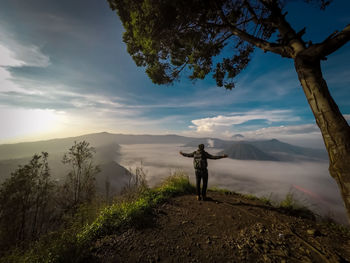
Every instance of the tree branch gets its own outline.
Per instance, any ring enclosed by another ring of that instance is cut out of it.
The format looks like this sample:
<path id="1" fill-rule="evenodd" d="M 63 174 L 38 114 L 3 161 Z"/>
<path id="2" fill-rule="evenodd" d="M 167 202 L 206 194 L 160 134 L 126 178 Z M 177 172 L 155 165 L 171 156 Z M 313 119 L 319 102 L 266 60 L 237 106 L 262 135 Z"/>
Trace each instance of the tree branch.
<path id="1" fill-rule="evenodd" d="M 247 0 L 245 0 L 244 3 L 244 4 L 247 8 L 249 12 L 252 16 L 253 20 L 256 24 L 259 24 L 259 20 L 256 13 L 255 12 L 253 8 L 249 3 Z"/>
<path id="2" fill-rule="evenodd" d="M 284 45 L 280 45 L 275 43 L 271 43 L 262 39 L 261 39 L 249 34 L 246 32 L 237 28 L 236 26 L 231 24 L 227 19 L 224 13 L 220 7 L 219 12 L 220 12 L 220 16 L 224 24 L 220 25 L 216 24 L 216 26 L 220 26 L 223 28 L 229 27 L 228 28 L 232 33 L 233 34 L 237 36 L 243 40 L 248 42 L 257 47 L 261 49 L 265 52 L 269 51 L 280 55 L 283 57 L 286 57 L 291 58 L 289 47 Z"/>
<path id="3" fill-rule="evenodd" d="M 322 42 L 317 44 L 311 45 L 306 51 L 305 49 L 305 54 L 309 55 L 311 53 L 312 55 L 322 59 L 331 54 L 340 48 L 348 42 L 350 41 L 350 25 L 349 23 L 342 31 L 338 32 L 337 31 L 333 33 L 329 36 Z"/>
<path id="4" fill-rule="evenodd" d="M 273 21 L 271 19 L 265 18 L 261 18 L 263 17 L 258 18 L 258 16 L 256 12 L 255 12 L 253 7 L 250 5 L 249 1 L 245 0 L 244 0 L 244 4 L 247 8 L 247 9 L 251 15 L 252 16 L 251 20 L 253 20 L 256 25 L 263 24 L 270 25 L 276 28 L 277 28 L 277 24 Z"/>
<path id="5" fill-rule="evenodd" d="M 301 38 L 304 33 L 304 30 L 301 30 L 298 34 L 287 21 L 286 18 L 287 12 L 283 13 L 278 1 L 274 0 L 259 0 L 265 7 L 271 11 L 270 19 L 276 23 L 279 32 L 281 37 L 280 40 L 282 42 L 292 50 L 290 54 L 292 58 L 295 58 L 298 54 L 306 49 L 305 43 Z"/>
<path id="6" fill-rule="evenodd" d="M 172 77 L 175 79 L 178 77 L 183 70 L 188 64 L 188 61 L 186 61 L 183 65 L 175 68 L 172 73 Z"/>

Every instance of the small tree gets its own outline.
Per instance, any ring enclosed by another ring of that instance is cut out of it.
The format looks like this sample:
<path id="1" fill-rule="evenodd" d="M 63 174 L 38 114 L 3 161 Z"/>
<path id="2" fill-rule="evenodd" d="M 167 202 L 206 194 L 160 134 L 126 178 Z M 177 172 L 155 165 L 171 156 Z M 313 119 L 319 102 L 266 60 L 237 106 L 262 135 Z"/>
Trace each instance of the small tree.
<path id="1" fill-rule="evenodd" d="M 330 163 L 329 172 L 338 184 L 350 219 L 350 128 L 330 94 L 321 70 L 321 61 L 339 49 L 350 40 L 350 24 L 340 31 L 336 31 L 320 43 L 314 43 L 310 40 L 303 40 L 305 28 L 299 31 L 295 30 L 286 20 L 285 4 L 288 0 L 144 0 L 108 0 L 111 8 L 117 11 L 126 30 L 123 37 L 128 51 L 138 66 L 146 67 L 146 72 L 153 82 L 159 84 L 165 84 L 170 83 L 179 78 L 181 72 L 186 68 L 190 73 L 189 79 L 204 79 L 207 74 L 212 73 L 217 85 L 230 89 L 234 88 L 233 78 L 243 70 L 249 63 L 251 54 L 256 46 L 266 52 L 272 52 L 286 58 L 292 59 L 303 90 L 320 129 L 329 155 Z M 305 2 L 318 4 L 323 10 L 332 0 L 304 0 Z"/>
<path id="2" fill-rule="evenodd" d="M 47 231 L 50 227 L 48 223 L 52 215 L 49 210 L 53 209 L 48 205 L 52 200 L 53 189 L 54 185 L 50 178 L 48 163 L 48 153 L 44 152 L 40 155 L 34 155 L 30 162 L 24 166 L 20 166 L 1 186 L 0 191 L 0 248 L 6 248 L 15 245 L 27 240 L 33 240 L 39 237 L 42 233 Z"/>
<path id="3" fill-rule="evenodd" d="M 141 162 L 141 165 L 134 170 L 130 168 L 126 175 L 129 176 L 129 180 L 127 184 L 122 188 L 121 194 L 123 198 L 128 200 L 132 200 L 139 197 L 139 195 L 148 189 L 148 186 L 146 178 L 146 172 L 143 167 Z"/>
<path id="4" fill-rule="evenodd" d="M 108 204 L 110 203 L 110 197 L 111 183 L 108 175 L 105 179 L 105 199 Z"/>
<path id="5" fill-rule="evenodd" d="M 100 171 L 99 167 L 93 164 L 93 155 L 95 151 L 93 147 L 90 147 L 89 143 L 85 141 L 79 142 L 78 143 L 75 141 L 73 146 L 69 149 L 68 153 L 64 154 L 62 162 L 71 166 L 71 169 L 67 176 L 66 182 L 63 186 L 63 193 L 65 200 L 66 209 L 75 209 L 79 205 L 86 202 L 91 202 L 95 195 L 95 177 Z"/>

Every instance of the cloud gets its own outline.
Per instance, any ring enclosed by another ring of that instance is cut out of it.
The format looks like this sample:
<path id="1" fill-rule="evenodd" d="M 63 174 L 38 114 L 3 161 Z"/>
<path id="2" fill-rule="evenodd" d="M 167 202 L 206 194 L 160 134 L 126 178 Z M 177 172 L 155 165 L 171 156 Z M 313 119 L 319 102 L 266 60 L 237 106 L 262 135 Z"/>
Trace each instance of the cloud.
<path id="1" fill-rule="evenodd" d="M 16 91 L 26 93 L 30 93 L 28 90 L 24 89 L 14 82 L 14 79 L 11 73 L 11 68 L 17 68 L 26 66 L 29 67 L 46 67 L 50 65 L 50 60 L 48 56 L 42 53 L 39 47 L 34 45 L 23 45 L 14 39 L 11 35 L 4 31 L 4 29 L 0 27 L 0 92 Z"/>
<path id="2" fill-rule="evenodd" d="M 19 66 L 24 65 L 24 62 L 15 58 L 15 56 L 14 52 L 13 52 L 2 44 L 0 42 L 0 65 L 1 67 L 14 66 Z"/>
<path id="3" fill-rule="evenodd" d="M 287 125 L 267 127 L 249 131 L 241 132 L 245 137 L 245 139 L 252 140 L 272 139 L 274 138 L 296 145 L 305 147 L 320 148 L 324 149 L 324 144 L 320 130 L 316 124 L 303 124 L 301 125 Z"/>
<path id="4" fill-rule="evenodd" d="M 303 124 L 305 125 L 284 126 L 271 127 L 263 128 L 253 131 L 244 133 L 247 138 L 250 134 L 251 136 L 249 137 L 262 135 L 262 136 L 279 134 L 280 135 L 292 135 L 310 133 L 319 133 L 320 131 L 316 124 Z"/>
<path id="5" fill-rule="evenodd" d="M 202 127 L 204 127 L 203 129 L 198 131 L 198 126 L 194 125 L 190 126 L 190 130 L 182 132 L 182 135 L 197 137 L 206 137 L 221 138 L 227 140 L 232 140 L 232 137 L 238 133 L 242 135 L 244 140 L 259 140 L 278 139 L 283 141 L 289 143 L 304 147 L 320 148 L 324 150 L 324 144 L 320 130 L 316 124 L 312 123 L 296 125 L 282 125 L 274 126 L 261 127 L 261 125 L 246 126 L 243 131 L 232 125 L 232 119 L 217 119 L 221 121 L 215 122 L 224 125 L 209 125 L 211 120 L 209 118 L 209 124 L 204 123 Z M 233 121 L 239 122 L 249 120 L 249 118 L 243 119 L 241 118 Z M 266 124 L 262 125 L 266 126 Z"/>
<path id="6" fill-rule="evenodd" d="M 198 133 L 205 132 L 213 132 L 224 127 L 230 127 L 235 125 L 247 123 L 248 121 L 259 120 L 263 120 L 266 122 L 271 123 L 283 121 L 297 121 L 301 119 L 293 115 L 291 110 L 255 110 L 251 111 L 237 113 L 232 113 L 228 116 L 220 115 L 215 117 L 211 117 L 193 120 L 192 121 L 193 126 L 189 126 L 197 131 Z"/>
<path id="7" fill-rule="evenodd" d="M 19 42 L 2 28 L 0 26 L 0 66 L 4 67 L 18 67 L 22 66 L 41 67 L 46 67 L 50 65 L 50 59 L 48 55 L 43 54 L 39 46 L 33 45 L 24 45 Z"/>
<path id="8" fill-rule="evenodd" d="M 242 193 L 248 193 L 260 196 L 270 197 L 277 202 L 284 199 L 287 193 L 292 192 L 300 202 L 319 213 L 326 214 L 331 211 L 339 217 L 336 219 L 346 223 L 346 214 L 336 182 L 329 175 L 327 162 L 300 162 L 296 163 L 278 162 L 256 161 L 244 161 L 228 159 L 222 159 L 220 160 L 209 160 L 209 187 L 216 186 Z M 121 150 L 121 163 L 124 167 L 133 168 L 142 166 L 147 173 L 146 178 L 151 186 L 156 185 L 173 172 L 177 170 L 184 170 L 190 177 L 191 183 L 195 182 L 193 166 L 191 158 L 184 158 L 178 154 L 179 151 L 190 152 L 195 148 L 189 148 L 174 144 L 172 145 L 161 144 L 153 145 L 138 145 L 122 145 Z M 295 186 L 304 188 L 315 194 L 314 196 L 306 195 L 298 190 Z M 210 153 L 215 154 L 216 152 L 212 149 Z M 319 195 L 319 199 L 313 197 Z"/>

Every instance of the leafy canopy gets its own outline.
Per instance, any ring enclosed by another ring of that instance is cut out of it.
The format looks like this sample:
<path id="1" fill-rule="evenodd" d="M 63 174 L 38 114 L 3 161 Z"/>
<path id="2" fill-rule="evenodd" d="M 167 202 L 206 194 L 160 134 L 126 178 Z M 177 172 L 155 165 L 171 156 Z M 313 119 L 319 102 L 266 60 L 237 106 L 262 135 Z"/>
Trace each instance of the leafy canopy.
<path id="1" fill-rule="evenodd" d="M 186 70 L 190 72 L 189 79 L 203 79 L 208 73 L 213 73 L 213 77 L 216 81 L 218 86 L 223 86 L 229 89 L 234 87 L 233 78 L 245 68 L 250 60 L 250 56 L 254 49 L 259 43 L 269 39 L 278 28 L 276 20 L 286 1 L 268 0 L 168 0 L 108 0 L 110 7 L 118 13 L 125 29 L 123 39 L 127 46 L 127 50 L 134 60 L 137 66 L 146 67 L 146 72 L 153 82 L 157 84 L 168 84 L 179 78 L 180 71 Z M 323 8 L 328 5 L 330 1 L 322 0 L 305 0 L 306 2 L 317 3 Z M 287 36 L 283 36 L 279 43 L 285 41 Z"/>

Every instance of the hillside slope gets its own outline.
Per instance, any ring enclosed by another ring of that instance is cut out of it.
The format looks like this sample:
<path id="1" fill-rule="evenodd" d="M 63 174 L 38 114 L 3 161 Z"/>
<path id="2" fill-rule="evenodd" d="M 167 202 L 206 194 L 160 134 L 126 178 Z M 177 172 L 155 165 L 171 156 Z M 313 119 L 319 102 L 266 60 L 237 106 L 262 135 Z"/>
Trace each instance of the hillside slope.
<path id="1" fill-rule="evenodd" d="M 91 249 L 94 255 L 93 262 L 350 262 L 350 236 L 349 231 L 327 224 L 316 223 L 311 214 L 298 214 L 295 210 L 276 208 L 256 199 L 249 199 L 238 194 L 209 191 L 210 201 L 196 201 L 194 195 L 185 195 L 175 197 L 155 208 L 152 217 L 145 219 L 141 226 L 124 229 L 112 235 L 105 236 L 97 241 Z"/>
<path id="2" fill-rule="evenodd" d="M 278 161 L 278 159 L 271 155 L 267 153 L 248 143 L 241 142 L 237 142 L 232 145 L 224 149 L 225 150 L 218 153 L 219 154 L 227 154 L 229 158 L 240 160 L 251 160 L 272 161 Z"/>

